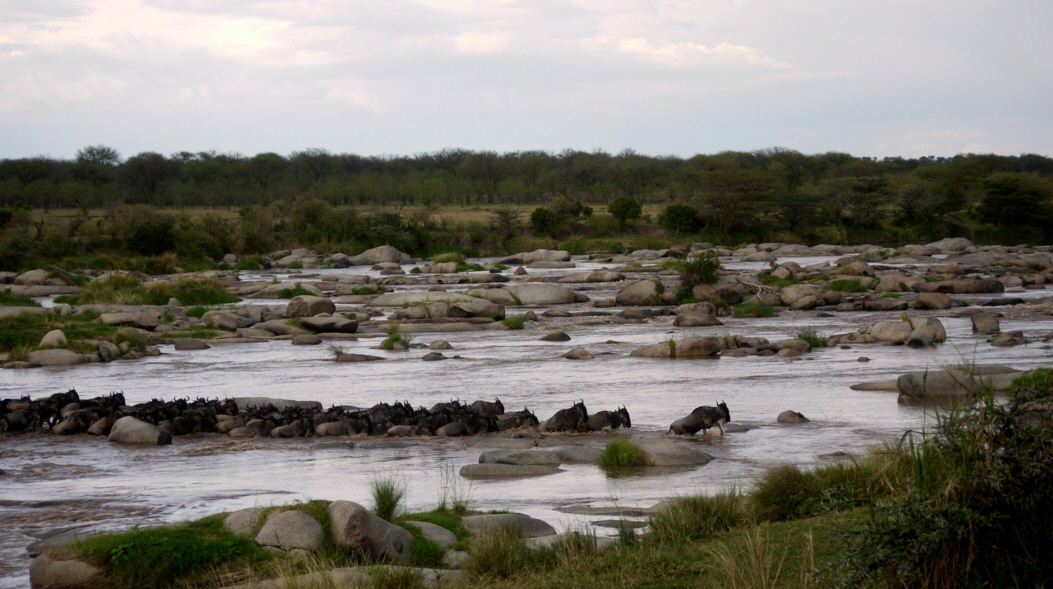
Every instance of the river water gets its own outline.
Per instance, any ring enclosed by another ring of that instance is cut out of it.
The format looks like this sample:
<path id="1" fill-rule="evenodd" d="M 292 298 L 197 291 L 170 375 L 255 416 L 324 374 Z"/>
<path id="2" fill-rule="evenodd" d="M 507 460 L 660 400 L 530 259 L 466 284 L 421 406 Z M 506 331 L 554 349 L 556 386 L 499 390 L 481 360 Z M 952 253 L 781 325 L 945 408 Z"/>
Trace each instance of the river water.
<path id="1" fill-rule="evenodd" d="M 449 341 L 456 359 L 422 363 L 423 348 L 394 353 L 375 349 L 376 338 L 338 342 L 350 351 L 383 356 L 384 362 L 334 363 L 323 346 L 293 346 L 287 341 L 215 345 L 208 351 L 180 352 L 162 345 L 162 356 L 74 367 L 3 371 L 0 375 L 0 398 L 49 395 L 73 387 L 85 398 L 122 390 L 130 404 L 155 398 L 264 396 L 358 406 L 401 400 L 425 406 L 455 398 L 467 401 L 500 397 L 508 411 L 528 407 L 543 419 L 581 398 L 590 411 L 628 407 L 636 436 L 663 436 L 670 423 L 698 406 L 727 401 L 734 423 L 753 426 L 749 431 L 682 440 L 716 457 L 708 466 L 657 470 L 612 478 L 594 465 L 564 465 L 561 472 L 538 478 L 469 482 L 454 476 L 456 492 L 469 494 L 474 509 L 509 509 L 539 517 L 562 529 L 581 529 L 609 516 L 572 515 L 566 510 L 584 506 L 648 507 L 674 496 L 745 486 L 766 466 L 779 463 L 812 464 L 842 452 L 854 454 L 932 422 L 932 409 L 897 405 L 895 392 L 850 390 L 850 385 L 963 362 L 997 363 L 1023 369 L 1053 364 L 1048 344 L 996 348 L 971 332 L 970 321 L 951 312 L 910 312 L 942 318 L 949 341 L 930 350 L 887 345 L 820 349 L 792 362 L 776 357 L 727 358 L 718 360 L 666 361 L 628 357 L 633 348 L 675 337 L 733 334 L 783 339 L 809 327 L 825 335 L 850 332 L 890 316 L 878 313 L 842 313 L 822 319 L 813 312 L 784 312 L 773 318 L 723 319 L 724 327 L 673 328 L 670 316 L 641 323 L 615 323 L 604 317 L 547 318 L 520 331 L 481 331 L 414 335 L 414 342 Z M 235 440 L 215 435 L 177 437 L 171 446 L 143 448 L 117 446 L 92 436 L 40 436 L 0 438 L 0 589 L 29 586 L 26 544 L 59 532 L 114 529 L 171 522 L 244 507 L 317 499 L 369 502 L 368 482 L 379 477 L 397 477 L 406 483 L 408 510 L 432 509 L 437 503 L 449 471 L 476 461 L 484 448 L 467 446 L 464 438 L 407 442 L 380 438 L 355 439 L 356 446 L 324 440 Z M 1053 316 L 1047 320 L 1002 321 L 1002 331 L 1021 329 L 1033 337 L 1053 332 Z M 801 412 L 813 421 L 802 425 L 778 425 L 774 418 L 786 408 Z M 594 361 L 568 361 L 560 356 L 578 345 L 595 354 Z M 567 442 L 603 446 L 610 435 L 566 436 Z M 573 339 L 559 344 L 537 340 L 553 328 L 564 329 Z M 591 298 L 613 298 L 617 285 L 588 285 Z M 560 306 L 572 312 L 594 310 L 587 304 Z M 1013 295 L 1049 297 L 1048 289 Z M 320 271 L 322 275 L 365 271 L 355 269 Z M 574 272 L 601 267 L 589 262 Z"/>

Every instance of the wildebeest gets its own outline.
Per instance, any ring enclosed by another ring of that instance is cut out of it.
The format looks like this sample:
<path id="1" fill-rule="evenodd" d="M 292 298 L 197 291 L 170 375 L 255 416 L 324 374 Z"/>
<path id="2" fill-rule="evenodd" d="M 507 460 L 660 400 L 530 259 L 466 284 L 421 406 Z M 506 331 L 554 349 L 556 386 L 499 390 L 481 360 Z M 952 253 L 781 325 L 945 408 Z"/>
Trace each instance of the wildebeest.
<path id="1" fill-rule="evenodd" d="M 357 435 L 361 433 L 369 433 L 370 425 L 367 418 L 362 417 L 349 417 L 338 421 L 319 424 L 315 427 L 315 437 L 340 436 L 348 436 Z"/>
<path id="2" fill-rule="evenodd" d="M 388 429 L 385 435 L 389 437 L 416 437 L 420 435 L 419 429 L 415 426 L 403 425 L 396 425 Z"/>
<path id="3" fill-rule="evenodd" d="M 557 411 L 551 418 L 540 424 L 539 430 L 545 432 L 559 432 L 577 430 L 575 431 L 584 432 L 588 431 L 587 421 L 589 416 L 583 401 L 580 401 L 570 408 Z"/>
<path id="4" fill-rule="evenodd" d="M 621 427 L 631 428 L 631 420 L 628 412 L 625 407 L 620 407 L 615 412 L 607 411 L 600 411 L 588 417 L 587 422 L 588 431 L 600 431 L 604 429 L 617 429 Z"/>
<path id="5" fill-rule="evenodd" d="M 704 433 L 709 429 L 715 426 L 719 428 L 720 432 L 724 433 L 723 424 L 730 421 L 730 413 L 725 402 L 721 401 L 716 407 L 708 406 L 701 406 L 692 411 L 689 415 L 675 421 L 671 425 L 667 433 L 673 433 L 679 435 L 688 434 L 692 435 L 702 429 Z"/>
<path id="6" fill-rule="evenodd" d="M 475 414 L 485 416 L 496 416 L 505 413 L 504 407 L 499 398 L 495 397 L 495 402 L 491 403 L 480 400 L 475 401 L 469 406 L 469 410 Z"/>
<path id="7" fill-rule="evenodd" d="M 467 435 L 472 436 L 497 430 L 496 418 L 492 417 L 486 417 L 475 415 L 469 415 L 460 417 L 454 421 L 441 427 L 435 431 L 435 436 L 462 436 Z"/>
<path id="8" fill-rule="evenodd" d="M 270 436 L 276 438 L 287 438 L 306 437 L 311 435 L 313 431 L 313 425 L 310 419 L 305 418 L 286 425 L 276 427 L 271 430 Z"/>
<path id="9" fill-rule="evenodd" d="M 504 413 L 497 416 L 497 427 L 498 431 L 503 431 L 525 427 L 537 427 L 539 424 L 539 420 L 528 408 L 524 407 L 524 411 Z"/>

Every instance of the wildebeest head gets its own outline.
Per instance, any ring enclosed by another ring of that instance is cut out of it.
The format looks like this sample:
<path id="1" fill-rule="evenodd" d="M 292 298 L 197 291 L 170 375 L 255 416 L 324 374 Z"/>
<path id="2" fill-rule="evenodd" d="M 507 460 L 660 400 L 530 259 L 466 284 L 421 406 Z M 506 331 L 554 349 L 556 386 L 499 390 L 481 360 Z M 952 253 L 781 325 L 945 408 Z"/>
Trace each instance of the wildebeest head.
<path id="1" fill-rule="evenodd" d="M 631 427 L 631 421 L 629 413 L 626 408 L 623 406 L 617 409 L 617 413 L 623 417 L 624 423 L 624 427 L 629 428 Z"/>
<path id="2" fill-rule="evenodd" d="M 588 419 L 588 412 L 584 403 L 583 400 L 578 400 L 580 401 L 574 404 L 574 408 L 580 410 L 581 414 L 581 417 L 584 421 Z"/>
<path id="3" fill-rule="evenodd" d="M 726 422 L 731 422 L 730 413 L 727 405 L 723 400 L 716 405 L 723 413 L 725 417 Z"/>

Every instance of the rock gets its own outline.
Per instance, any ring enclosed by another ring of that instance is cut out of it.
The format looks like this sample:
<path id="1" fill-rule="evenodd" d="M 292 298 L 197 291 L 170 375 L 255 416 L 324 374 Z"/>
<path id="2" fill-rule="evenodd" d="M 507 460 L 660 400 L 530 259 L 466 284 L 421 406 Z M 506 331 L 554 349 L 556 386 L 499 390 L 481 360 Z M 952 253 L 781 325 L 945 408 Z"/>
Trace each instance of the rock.
<path id="1" fill-rule="evenodd" d="M 684 314 L 695 315 L 706 315 L 715 316 L 717 313 L 717 308 L 712 302 L 705 302 L 684 304 L 678 306 L 674 309 L 674 313 L 678 315 Z"/>
<path id="2" fill-rule="evenodd" d="M 286 308 L 286 317 L 313 317 L 325 313 L 332 315 L 335 311 L 335 305 L 332 300 L 326 297 L 300 295 L 291 299 Z"/>
<path id="3" fill-rule="evenodd" d="M 724 325 L 713 316 L 708 314 L 698 314 L 678 313 L 673 324 L 680 327 L 693 327 L 716 326 Z"/>
<path id="4" fill-rule="evenodd" d="M 531 450 L 492 450 L 481 454 L 478 460 L 480 464 L 532 465 L 539 465 L 558 466 L 563 462 L 557 453 L 547 451 Z"/>
<path id="5" fill-rule="evenodd" d="M 938 250 L 943 253 L 958 253 L 970 248 L 974 247 L 973 243 L 969 240 L 965 238 L 946 238 L 941 240 L 927 244 L 927 247 Z"/>
<path id="6" fill-rule="evenodd" d="M 517 465 L 488 463 L 486 464 L 470 464 L 461 468 L 459 472 L 460 476 L 471 479 L 511 478 L 540 476 L 557 473 L 560 469 L 556 466 L 546 465 Z"/>
<path id="7" fill-rule="evenodd" d="M 741 258 L 740 262 L 773 262 L 777 260 L 776 255 L 770 252 L 763 251 L 747 255 Z"/>
<path id="8" fill-rule="evenodd" d="M 384 360 L 384 358 L 370 355 L 360 354 L 339 354 L 336 359 L 337 362 L 363 362 Z"/>
<path id="9" fill-rule="evenodd" d="M 301 334 L 293 337 L 292 341 L 292 345 L 318 345 L 323 342 L 319 336 L 312 334 Z"/>
<path id="10" fill-rule="evenodd" d="M 109 442 L 124 444 L 165 445 L 172 443 L 172 437 L 169 432 L 155 425 L 141 421 L 131 416 L 125 416 L 115 422 L 108 437 Z"/>
<path id="11" fill-rule="evenodd" d="M 422 358 L 423 361 L 439 361 L 447 359 L 442 353 L 438 352 L 431 352 L 424 355 Z"/>
<path id="12" fill-rule="evenodd" d="M 101 322 L 107 325 L 128 325 L 144 329 L 154 329 L 158 324 L 157 317 L 147 313 L 104 313 L 98 318 Z"/>
<path id="13" fill-rule="evenodd" d="M 818 299 L 822 294 L 818 288 L 812 285 L 804 284 L 797 284 L 784 287 L 780 290 L 780 295 L 784 304 L 792 306 L 800 300 L 809 297 L 813 297 L 813 301 Z"/>
<path id="14" fill-rule="evenodd" d="M 311 333 L 308 330 L 289 324 L 287 320 L 279 319 L 258 323 L 253 328 L 265 330 L 275 335 L 292 335 L 292 336 Z"/>
<path id="15" fill-rule="evenodd" d="M 343 317 L 334 316 L 332 317 L 304 317 L 299 320 L 302 326 L 318 333 L 355 333 L 359 325 L 358 321 L 349 320 Z"/>
<path id="16" fill-rule="evenodd" d="M 232 312 L 219 310 L 206 311 L 201 318 L 204 323 L 228 331 L 234 331 L 241 327 L 248 327 L 252 323 L 244 318 L 239 316 Z"/>
<path id="17" fill-rule="evenodd" d="M 429 349 L 438 350 L 445 350 L 452 349 L 452 345 L 447 342 L 442 340 L 432 342 L 429 346 Z"/>
<path id="18" fill-rule="evenodd" d="M 617 305 L 622 306 L 637 306 L 661 304 L 661 295 L 657 292 L 656 282 L 651 280 L 638 280 L 620 289 L 616 295 L 615 300 Z"/>
<path id="19" fill-rule="evenodd" d="M 13 284 L 17 285 L 28 286 L 44 285 L 48 278 L 49 273 L 47 270 L 39 269 L 24 272 L 13 279 Z"/>
<path id="20" fill-rule="evenodd" d="M 97 352 L 100 359 L 104 362 L 110 362 L 117 359 L 122 355 L 119 347 L 113 343 L 104 341 L 99 343 L 97 347 Z"/>
<path id="21" fill-rule="evenodd" d="M 462 517 L 462 524 L 469 533 L 476 535 L 482 535 L 494 532 L 502 528 L 511 527 L 519 530 L 524 538 L 531 538 L 556 534 L 556 530 L 546 522 L 523 514 L 511 513 L 507 514 L 485 514 Z"/>
<path id="22" fill-rule="evenodd" d="M 30 565 L 29 576 L 32 587 L 48 589 L 87 589 L 105 586 L 107 582 L 102 570 L 86 562 L 73 558 L 63 559 L 59 556 L 51 553 L 44 553 L 34 559 Z"/>
<path id="23" fill-rule="evenodd" d="M 981 305 L 987 307 L 1000 306 L 1012 306 L 1024 304 L 1024 299 L 1017 297 L 999 297 L 986 301 Z"/>
<path id="24" fill-rule="evenodd" d="M 1024 336 L 1022 331 L 1011 331 L 1009 332 L 1002 333 L 994 338 L 991 342 L 992 346 L 1001 347 L 1008 347 L 1030 343 L 1029 340 Z"/>
<path id="25" fill-rule="evenodd" d="M 561 342 L 570 341 L 571 337 L 562 331 L 556 331 L 547 334 L 541 337 L 538 341 L 557 342 Z"/>
<path id="26" fill-rule="evenodd" d="M 298 550 L 310 553 L 316 553 L 320 548 L 325 534 L 321 524 L 305 512 L 290 509 L 281 511 L 271 512 L 268 516 L 266 521 L 255 538 L 255 542 L 261 546 L 277 548 L 287 552 Z"/>
<path id="27" fill-rule="evenodd" d="M 945 341 L 947 336 L 944 326 L 937 318 L 931 317 L 928 317 L 914 320 L 915 328 L 907 340 L 907 345 L 915 347 L 921 347 L 930 346 L 935 343 L 941 343 Z"/>
<path id="28" fill-rule="evenodd" d="M 47 349 L 30 352 L 28 356 L 28 362 L 43 366 L 67 366 L 88 363 L 96 361 L 96 357 L 77 353 L 71 350 L 63 349 Z"/>
<path id="29" fill-rule="evenodd" d="M 872 311 L 900 311 L 908 309 L 909 304 L 906 300 L 890 299 L 883 299 L 885 298 L 872 301 L 866 301 L 863 306 L 865 310 Z"/>
<path id="30" fill-rule="evenodd" d="M 199 339 L 193 338 L 180 338 L 175 340 L 174 349 L 177 350 L 199 350 L 210 349 L 211 346 Z"/>
<path id="31" fill-rule="evenodd" d="M 903 374 L 897 380 L 897 387 L 900 393 L 900 401 L 909 403 L 913 400 L 966 398 L 975 390 L 982 388 L 994 391 L 1006 390 L 1013 380 L 1023 374 L 1013 369 L 999 365 L 971 366 L 969 370 L 951 369 Z"/>
<path id="32" fill-rule="evenodd" d="M 779 414 L 777 418 L 777 422 L 790 424 L 805 423 L 810 422 L 810 420 L 800 413 L 792 410 L 786 410 Z"/>
<path id="33" fill-rule="evenodd" d="M 229 265 L 236 264 L 238 261 L 238 257 L 233 254 L 226 254 L 222 259 L 223 262 Z"/>
<path id="34" fill-rule="evenodd" d="M 996 315 L 984 313 L 979 313 L 971 316 L 972 326 L 973 333 L 990 334 L 995 334 L 1000 332 L 1000 325 L 998 317 Z"/>
<path id="35" fill-rule="evenodd" d="M 331 525 L 331 531 L 334 543 L 351 553 L 363 554 L 370 558 L 380 559 L 407 560 L 411 557 L 411 545 L 414 536 L 408 531 L 388 522 L 375 515 L 359 504 L 348 501 L 333 501 L 328 508 Z"/>
<path id="36" fill-rule="evenodd" d="M 397 249 L 389 245 L 383 245 L 366 250 L 357 256 L 357 258 L 364 258 L 370 260 L 373 264 L 384 263 L 401 263 L 404 255 Z"/>
<path id="37" fill-rule="evenodd" d="M 596 270 L 588 273 L 570 274 L 565 276 L 558 281 L 561 283 L 585 283 L 608 282 L 615 282 L 625 280 L 624 274 L 617 272 L 605 270 Z"/>
<path id="38" fill-rule="evenodd" d="M 59 347 L 67 344 L 67 338 L 62 330 L 51 330 L 41 340 L 39 344 L 40 347 Z"/>
<path id="39" fill-rule="evenodd" d="M 941 293 L 921 293 L 914 305 L 915 309 L 924 309 L 943 310 L 951 308 L 952 303 L 951 299 L 948 295 Z"/>
<path id="40" fill-rule="evenodd" d="M 843 274 L 854 276 L 863 276 L 872 277 L 875 273 L 872 267 L 866 263 L 861 261 L 857 261 L 850 264 L 843 270 Z M 864 287 L 868 285 L 864 283 Z"/>
<path id="41" fill-rule="evenodd" d="M 572 290 L 553 284 L 532 283 L 528 284 L 510 284 L 503 288 L 515 296 L 521 305 L 537 305 L 566 304 L 578 302 L 586 302 L 589 298 L 576 295 Z"/>
<path id="42" fill-rule="evenodd" d="M 469 303 L 479 301 L 473 297 L 466 294 L 441 291 L 429 291 L 425 292 L 410 292 L 388 293 L 380 295 L 373 299 L 370 304 L 377 307 L 400 307 L 423 303 L 445 302 L 454 303 Z M 479 289 L 480 292 L 497 291 L 506 292 L 502 289 Z M 500 304 L 504 304 L 497 301 L 490 301 Z M 469 293 L 475 294 L 474 290 Z"/>
<path id="43" fill-rule="evenodd" d="M 224 520 L 223 527 L 230 532 L 236 535 L 247 537 L 252 537 L 261 518 L 265 510 L 262 508 L 254 507 L 242 509 L 231 513 Z"/>
<path id="44" fill-rule="evenodd" d="M 23 369 L 38 368 L 42 365 L 36 363 L 25 361 L 8 361 L 1 366 L 5 369 Z"/>
<path id="45" fill-rule="evenodd" d="M 650 345 L 635 349 L 630 353 L 630 357 L 659 358 L 673 358 L 673 349 L 668 342 L 663 342 L 658 344 Z"/>
<path id="46" fill-rule="evenodd" d="M 791 310 L 809 310 L 815 308 L 817 305 L 817 297 L 810 295 L 798 299 L 798 300 L 791 305 Z"/>
<path id="47" fill-rule="evenodd" d="M 514 275 L 519 276 L 525 275 L 527 274 L 527 270 L 522 266 L 518 266 L 513 273 Z"/>
<path id="48" fill-rule="evenodd" d="M 631 440 L 644 452 L 649 466 L 698 466 L 707 464 L 714 458 L 689 446 L 678 444 L 666 439 L 653 439 L 635 438 Z"/>
<path id="49" fill-rule="evenodd" d="M 716 356 L 721 350 L 720 341 L 714 337 L 703 337 L 699 338 L 686 338 L 675 342 L 674 357 L 678 359 L 689 359 Z"/>
<path id="50" fill-rule="evenodd" d="M 537 262 L 548 261 L 559 262 L 570 261 L 570 256 L 569 252 L 561 250 L 553 250 L 539 249 L 532 252 L 526 252 L 500 259 L 497 263 L 507 264 L 521 264 L 528 265 Z"/>
<path id="51" fill-rule="evenodd" d="M 878 341 L 897 342 L 906 342 L 910 337 L 914 329 L 912 325 L 906 321 L 881 321 L 874 324 L 870 329 L 870 335 L 874 336 Z"/>
<path id="52" fill-rule="evenodd" d="M 236 332 L 246 338 L 261 339 L 270 339 L 277 336 L 272 332 L 264 329 L 250 328 L 239 328 Z"/>
<path id="53" fill-rule="evenodd" d="M 790 358 L 799 357 L 805 354 L 797 350 L 791 348 L 787 348 L 778 351 L 776 355 L 780 357 Z"/>
<path id="54" fill-rule="evenodd" d="M 602 450 L 590 446 L 578 445 L 570 446 L 558 446 L 551 449 L 550 451 L 559 457 L 562 463 L 597 464 L 602 453 Z"/>
<path id="55" fill-rule="evenodd" d="M 414 521 L 410 520 L 403 523 L 419 528 L 423 537 L 434 542 L 444 549 L 448 548 L 457 541 L 457 536 L 451 531 L 441 526 L 428 522 Z"/>
<path id="56" fill-rule="evenodd" d="M 576 360 L 585 360 L 592 359 L 595 357 L 585 349 L 578 347 L 580 348 L 575 348 L 566 353 L 563 357 L 567 359 Z"/>

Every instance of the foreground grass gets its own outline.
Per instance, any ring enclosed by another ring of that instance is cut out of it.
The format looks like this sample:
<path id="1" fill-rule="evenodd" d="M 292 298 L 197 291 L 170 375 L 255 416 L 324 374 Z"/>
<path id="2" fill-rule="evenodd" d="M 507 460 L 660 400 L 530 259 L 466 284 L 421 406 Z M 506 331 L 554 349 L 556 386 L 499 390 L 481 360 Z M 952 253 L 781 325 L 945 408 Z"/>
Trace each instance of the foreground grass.
<path id="1" fill-rule="evenodd" d="M 0 290 L 0 306 L 40 307 L 40 304 L 35 301 L 31 298 L 22 296 L 12 295 L 9 290 Z"/>
<path id="2" fill-rule="evenodd" d="M 117 327 L 94 322 L 100 314 L 94 311 L 88 311 L 72 316 L 60 316 L 52 314 L 41 315 L 25 314 L 0 318 L 0 352 L 9 352 L 18 348 L 34 348 L 47 332 L 60 328 L 65 333 L 67 340 L 109 339 L 118 331 Z"/>

